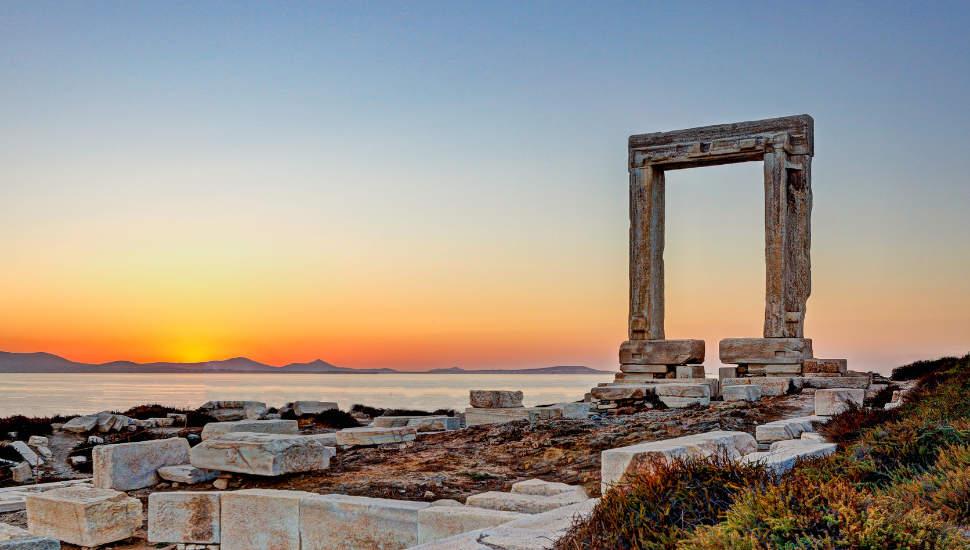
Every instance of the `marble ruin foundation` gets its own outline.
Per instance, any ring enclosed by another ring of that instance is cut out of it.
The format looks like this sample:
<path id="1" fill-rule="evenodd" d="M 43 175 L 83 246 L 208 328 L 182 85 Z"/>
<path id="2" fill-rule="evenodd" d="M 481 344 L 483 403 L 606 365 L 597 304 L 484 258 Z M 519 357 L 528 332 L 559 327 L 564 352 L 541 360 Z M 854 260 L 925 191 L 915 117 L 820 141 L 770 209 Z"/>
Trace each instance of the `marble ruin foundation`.
<path id="1" fill-rule="evenodd" d="M 811 163 L 814 152 L 813 119 L 807 115 L 795 116 L 630 136 L 629 141 L 630 203 L 630 268 L 629 339 L 620 346 L 621 373 L 616 382 L 634 383 L 667 378 L 703 378 L 684 374 L 683 367 L 703 363 L 705 355 L 705 341 L 696 339 L 666 339 L 664 329 L 665 172 L 673 170 L 751 161 L 764 162 L 766 293 L 763 338 L 725 338 L 718 345 L 721 362 L 735 365 L 732 378 L 750 374 L 800 376 L 804 360 L 813 358 L 812 341 L 804 336 L 806 303 L 811 291 L 810 249 L 812 196 Z"/>

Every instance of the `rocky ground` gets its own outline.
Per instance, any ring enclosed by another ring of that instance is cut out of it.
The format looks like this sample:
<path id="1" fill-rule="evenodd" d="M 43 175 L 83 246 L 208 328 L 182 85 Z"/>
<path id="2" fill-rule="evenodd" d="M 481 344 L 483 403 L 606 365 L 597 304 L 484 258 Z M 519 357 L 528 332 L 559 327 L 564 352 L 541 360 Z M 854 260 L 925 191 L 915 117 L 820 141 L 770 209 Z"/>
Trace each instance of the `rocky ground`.
<path id="1" fill-rule="evenodd" d="M 454 499 L 462 502 L 470 495 L 486 491 L 508 491 L 513 482 L 535 477 L 546 480 L 582 485 L 592 497 L 600 494 L 600 452 L 607 449 L 721 429 L 753 432 L 758 424 L 784 417 L 799 416 L 812 413 L 813 395 L 791 395 L 752 403 L 713 403 L 709 407 L 674 410 L 652 410 L 634 414 L 592 418 L 588 420 L 551 420 L 529 423 L 525 421 L 475 427 L 455 432 L 420 434 L 415 442 L 366 448 L 340 449 L 329 470 L 271 478 L 234 474 L 226 476 L 230 489 L 272 488 L 412 500 Z M 87 438 L 83 436 L 56 431 L 50 442 L 54 456 L 43 482 L 83 477 L 67 465 L 68 452 Z M 211 483 L 183 487 L 164 483 L 152 488 L 129 492 L 146 503 L 151 492 L 178 490 L 204 491 L 214 489 Z M 152 428 L 138 438 L 171 437 L 202 429 Z M 135 539 L 111 547 L 126 550 L 158 547 L 146 544 L 142 530 Z M 0 514 L 0 522 L 26 526 L 25 512 Z M 129 434 L 114 434 L 109 441 L 120 442 L 133 437 Z"/>

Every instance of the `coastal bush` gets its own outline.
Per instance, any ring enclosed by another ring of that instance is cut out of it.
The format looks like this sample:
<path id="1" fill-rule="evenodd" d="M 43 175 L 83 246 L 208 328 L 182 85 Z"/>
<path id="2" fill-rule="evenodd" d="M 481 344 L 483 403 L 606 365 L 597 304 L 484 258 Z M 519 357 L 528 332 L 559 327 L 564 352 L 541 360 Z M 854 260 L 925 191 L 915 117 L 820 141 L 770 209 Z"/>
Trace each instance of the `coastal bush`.
<path id="1" fill-rule="evenodd" d="M 11 446 L 6 444 L 0 444 L 0 460 L 4 460 L 18 463 L 23 461 L 23 458 L 17 450 Z"/>
<path id="2" fill-rule="evenodd" d="M 736 495 L 749 487 L 761 487 L 772 483 L 775 477 L 766 469 L 752 465 L 739 465 L 726 458 L 714 456 L 706 459 L 695 459 L 671 463 L 656 460 L 652 465 L 652 473 L 636 476 L 605 494 L 600 503 L 586 521 L 578 523 L 554 546 L 555 550 L 602 550 L 620 548 L 634 550 L 649 550 L 672 549 L 696 526 L 716 524 L 719 518 L 733 503 Z"/>
<path id="3" fill-rule="evenodd" d="M 867 409 L 859 407 L 853 403 L 849 403 L 846 411 L 833 416 L 830 421 L 817 427 L 817 431 L 829 441 L 844 447 L 859 440 L 864 430 L 898 419 L 899 414 L 896 409 L 889 410 L 881 409 Z"/>
<path id="4" fill-rule="evenodd" d="M 350 408 L 351 412 L 356 412 L 365 414 L 373 418 L 380 416 L 446 416 L 453 417 L 457 414 L 455 410 L 451 409 L 438 409 L 432 412 L 422 410 L 410 409 L 386 409 L 373 407 L 361 404 L 355 404 Z"/>
<path id="5" fill-rule="evenodd" d="M 375 418 L 379 416 L 382 416 L 386 409 L 371 407 L 366 405 L 360 404 L 354 404 L 351 408 L 351 412 L 356 412 L 364 414 L 372 418 Z"/>
<path id="6" fill-rule="evenodd" d="M 887 403 L 891 402 L 894 392 L 901 388 L 895 384 L 890 384 L 881 390 L 880 390 L 870 397 L 866 397 L 863 406 L 883 409 Z"/>
<path id="7" fill-rule="evenodd" d="M 28 417 L 21 415 L 9 416 L 11 417 L 0 418 L 0 437 L 6 438 L 10 432 L 16 432 L 17 435 L 15 439 L 26 441 L 32 435 L 42 436 L 50 435 L 53 431 L 50 423 L 60 423 L 65 422 L 73 417 L 56 416 L 52 417 Z"/>
<path id="8" fill-rule="evenodd" d="M 312 422 L 319 427 L 338 429 L 352 428 L 361 426 L 357 420 L 348 413 L 337 409 L 331 409 L 312 416 Z"/>
<path id="9" fill-rule="evenodd" d="M 922 360 L 898 367 L 892 370 L 891 379 L 895 381 L 901 381 L 916 380 L 934 372 L 943 370 L 947 370 L 956 366 L 961 362 L 965 363 L 970 360 L 970 354 L 960 358 L 950 356 L 932 360 Z"/>
<path id="10" fill-rule="evenodd" d="M 941 451 L 935 464 L 929 471 L 911 479 L 905 479 L 889 488 L 885 493 L 907 507 L 922 506 L 937 511 L 945 520 L 964 525 L 970 525 L 970 445 L 951 445 Z"/>
<path id="11" fill-rule="evenodd" d="M 141 420 L 145 420 L 151 418 L 165 418 L 169 413 L 184 414 L 187 416 L 187 425 L 177 427 L 204 427 L 205 424 L 212 422 L 219 422 L 217 419 L 200 410 L 187 408 L 171 407 L 158 404 L 149 404 L 136 406 L 124 411 L 111 411 L 115 414 L 119 414 Z"/>
<path id="12" fill-rule="evenodd" d="M 938 515 L 919 507 L 900 507 L 896 501 L 885 496 L 869 494 L 848 483 L 813 483 L 793 476 L 777 486 L 762 486 L 745 490 L 728 509 L 722 521 L 716 525 L 700 527 L 679 543 L 677 549 L 684 550 L 744 549 L 751 550 L 849 548 L 861 550 L 928 549 L 942 550 L 967 548 L 959 534 Z"/>

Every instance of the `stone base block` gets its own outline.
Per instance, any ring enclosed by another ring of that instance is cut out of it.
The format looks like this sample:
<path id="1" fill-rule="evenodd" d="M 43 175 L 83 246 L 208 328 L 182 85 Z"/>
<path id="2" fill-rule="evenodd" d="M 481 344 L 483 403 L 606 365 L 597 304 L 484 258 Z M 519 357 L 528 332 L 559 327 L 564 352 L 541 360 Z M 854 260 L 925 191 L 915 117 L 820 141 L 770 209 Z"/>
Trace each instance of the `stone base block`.
<path id="1" fill-rule="evenodd" d="M 466 506 L 528 514 L 537 514 L 589 500 L 585 493 L 569 492 L 548 496 L 517 493 L 509 493 L 492 491 L 470 496 L 466 500 Z"/>
<path id="2" fill-rule="evenodd" d="M 307 492 L 265 489 L 248 489 L 223 493 L 221 497 L 221 550 L 301 550 L 300 523 L 301 500 L 305 498 L 319 498 L 317 494 Z"/>
<path id="3" fill-rule="evenodd" d="M 803 338 L 728 338 L 721 340 L 719 346 L 719 357 L 722 363 L 729 363 L 749 365 L 754 364 L 801 364 L 805 358 L 812 358 L 812 340 Z"/>
<path id="4" fill-rule="evenodd" d="M 815 457 L 822 457 L 834 454 L 837 450 L 837 445 L 807 440 L 784 442 L 788 444 L 777 449 L 766 452 L 758 452 L 750 454 L 742 458 L 741 464 L 761 464 L 779 474 L 791 469 L 797 461 Z"/>
<path id="5" fill-rule="evenodd" d="M 418 544 L 425 544 L 465 533 L 500 525 L 529 516 L 521 513 L 472 507 L 445 507 L 433 506 L 418 511 Z"/>
<path id="6" fill-rule="evenodd" d="M 460 418 L 456 417 L 438 416 L 432 417 L 422 417 L 409 420 L 407 427 L 413 428 L 418 432 L 426 432 L 451 431 L 460 429 Z"/>
<path id="7" fill-rule="evenodd" d="M 364 446 L 379 445 L 391 443 L 401 443 L 415 440 L 417 431 L 414 428 L 408 427 L 382 428 L 372 427 L 366 427 L 362 428 L 352 428 L 341 430 L 336 433 L 337 444 L 343 446 Z"/>
<path id="8" fill-rule="evenodd" d="M 150 543 L 175 543 L 220 544 L 220 520 L 221 514 L 220 499 L 222 492 L 157 492 L 149 495 L 148 502 L 148 529 L 147 538 Z"/>
<path id="9" fill-rule="evenodd" d="M 854 377 L 850 376 L 824 377 L 815 376 L 811 377 L 806 377 L 802 378 L 804 387 L 819 389 L 859 389 L 866 390 L 870 385 L 870 380 L 866 377 Z"/>
<path id="10" fill-rule="evenodd" d="M 418 544 L 419 512 L 432 506 L 428 503 L 338 495 L 319 495 L 300 499 L 300 533 L 302 550 L 403 550 Z M 444 510 L 455 508 L 435 507 Z"/>
<path id="11" fill-rule="evenodd" d="M 755 385 L 735 385 L 733 386 L 722 386 L 722 393 L 724 401 L 735 401 L 756 402 L 761 399 L 761 386 Z"/>
<path id="12" fill-rule="evenodd" d="M 200 483 L 211 481 L 218 477 L 220 471 L 196 468 L 190 464 L 184 464 L 182 465 L 161 467 L 157 471 L 160 478 L 167 481 L 181 483 L 190 485 Z"/>
<path id="13" fill-rule="evenodd" d="M 620 364 L 620 371 L 623 373 L 654 374 L 665 375 L 673 370 L 670 366 L 666 365 L 638 364 Z"/>
<path id="14" fill-rule="evenodd" d="M 624 384 L 615 386 L 605 386 L 592 388 L 591 393 L 594 398 L 602 400 L 643 399 L 650 395 L 655 395 L 655 390 L 656 386 Z"/>
<path id="15" fill-rule="evenodd" d="M 695 405 L 700 405 L 705 406 L 710 404 L 710 387 L 705 384 L 682 384 L 670 384 L 658 385 L 655 390 L 660 400 L 667 406 L 671 408 L 683 408 Z"/>
<path id="16" fill-rule="evenodd" d="M 802 370 L 802 366 L 798 364 L 792 365 L 764 365 L 765 374 L 770 376 L 774 375 L 797 376 L 801 374 Z"/>
<path id="17" fill-rule="evenodd" d="M 646 386 L 654 385 L 658 386 L 662 385 L 677 384 L 684 384 L 686 380 L 670 379 L 664 379 L 660 380 L 644 380 L 638 381 L 616 380 L 612 383 L 600 385 L 599 387 L 621 387 L 627 384 L 648 385 Z M 710 389 L 710 395 L 717 395 L 719 386 L 719 380 L 711 378 L 693 379 L 690 383 L 707 385 Z"/>
<path id="18" fill-rule="evenodd" d="M 681 366 L 676 366 L 676 379 L 702 379 L 706 378 L 706 373 L 703 365 L 685 365 Z"/>
<path id="19" fill-rule="evenodd" d="M 689 457 L 703 457 L 721 453 L 732 458 L 739 458 L 750 453 L 757 451 L 757 441 L 749 434 L 744 432 L 722 431 L 714 431 L 702 434 L 646 443 L 603 451 L 601 470 L 602 489 L 604 493 L 612 486 L 622 482 L 625 476 L 651 472 L 658 460 L 667 462 Z"/>
<path id="20" fill-rule="evenodd" d="M 292 411 L 298 416 L 303 416 L 320 414 L 328 410 L 332 410 L 339 409 L 338 403 L 333 402 L 311 401 L 297 401 L 292 404 Z"/>
<path id="21" fill-rule="evenodd" d="M 60 550 L 61 546 L 60 541 L 54 538 L 48 537 L 36 537 L 30 536 L 25 537 L 0 541 L 0 550 Z"/>
<path id="22" fill-rule="evenodd" d="M 726 378 L 722 381 L 722 385 L 726 386 L 747 385 L 756 385 L 761 386 L 761 392 L 763 397 L 774 397 L 791 393 L 796 389 L 792 378 L 782 377 L 777 378 L 755 377 L 745 377 L 743 378 Z"/>
<path id="23" fill-rule="evenodd" d="M 803 364 L 803 373 L 838 373 L 843 374 L 847 373 L 847 359 L 819 359 L 813 358 L 811 359 L 806 359 Z"/>
<path id="24" fill-rule="evenodd" d="M 98 488 L 109 488 L 122 491 L 132 490 L 152 486 L 160 481 L 157 471 L 160 467 L 185 464 L 189 461 L 189 443 L 183 437 L 132 443 L 101 445 L 94 448 L 93 457 L 94 486 Z"/>
<path id="25" fill-rule="evenodd" d="M 331 455 L 328 443 L 333 439 L 324 437 L 239 432 L 216 436 L 202 442 L 191 449 L 190 462 L 196 468 L 269 476 L 328 469 Z"/>
<path id="26" fill-rule="evenodd" d="M 561 418 L 563 415 L 563 409 L 558 409 L 550 407 L 537 408 L 480 409 L 474 408 L 467 408 L 465 411 L 465 421 L 467 427 L 485 424 L 494 424 L 520 420 L 533 421 L 556 418 Z"/>
<path id="27" fill-rule="evenodd" d="M 705 356 L 705 342 L 701 340 L 688 339 L 672 340 L 635 340 L 623 342 L 620 347 L 619 362 L 624 365 L 640 364 L 647 365 L 680 365 L 692 363 L 703 363 Z"/>
<path id="28" fill-rule="evenodd" d="M 554 496 L 567 493 L 577 493 L 583 496 L 587 496 L 585 490 L 580 486 L 573 486 L 563 483 L 553 482 L 549 482 L 537 479 L 531 479 L 512 484 L 511 492 L 513 493 L 533 495 L 538 496 Z"/>
<path id="29" fill-rule="evenodd" d="M 523 396 L 523 392 L 519 391 L 495 390 L 470 390 L 470 405 L 474 408 L 507 408 L 522 407 Z"/>
<path id="30" fill-rule="evenodd" d="M 206 440 L 216 436 L 232 433 L 244 432 L 249 433 L 261 433 L 295 435 L 299 435 L 299 428 L 297 420 L 246 420 L 242 421 L 222 422 L 210 422 L 204 426 L 201 436 L 202 440 Z"/>
<path id="31" fill-rule="evenodd" d="M 862 407 L 865 396 L 865 390 L 861 389 L 821 389 L 816 391 L 815 396 L 815 409 L 816 415 L 832 416 L 848 410 L 852 406 Z"/>
<path id="32" fill-rule="evenodd" d="M 614 380 L 615 383 L 634 383 L 636 384 L 653 383 L 653 381 L 666 379 L 667 374 L 635 373 L 622 373 L 622 372 L 615 375 Z M 675 373 L 670 373 L 671 379 L 674 379 Z"/>
<path id="33" fill-rule="evenodd" d="M 27 494 L 25 498 L 29 534 L 38 537 L 50 537 L 75 545 L 87 547 L 98 546 L 130 538 L 143 524 L 142 502 L 116 490 L 75 487 L 67 487 L 38 493 Z"/>

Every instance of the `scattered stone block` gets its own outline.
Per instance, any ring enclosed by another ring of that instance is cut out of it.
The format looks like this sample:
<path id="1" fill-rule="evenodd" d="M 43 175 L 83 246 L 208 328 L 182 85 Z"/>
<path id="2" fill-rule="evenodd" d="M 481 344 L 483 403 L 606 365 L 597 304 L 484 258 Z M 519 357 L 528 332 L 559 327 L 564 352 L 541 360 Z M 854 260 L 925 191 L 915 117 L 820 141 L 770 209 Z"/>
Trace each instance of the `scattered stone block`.
<path id="1" fill-rule="evenodd" d="M 311 436 L 238 432 L 216 436 L 201 442 L 190 450 L 190 464 L 197 468 L 269 476 L 275 476 L 290 473 L 323 470 L 329 467 L 331 452 L 327 447 L 329 438 Z"/>
<path id="2" fill-rule="evenodd" d="M 52 458 L 53 454 L 51 450 L 47 446 L 39 445 L 35 447 L 36 452 L 42 457 L 46 459 Z"/>
<path id="3" fill-rule="evenodd" d="M 646 364 L 622 364 L 620 367 L 620 371 L 624 373 L 646 373 L 658 375 L 665 375 L 670 370 L 670 366 L 663 364 L 658 365 Z"/>
<path id="4" fill-rule="evenodd" d="M 86 433 L 96 428 L 98 424 L 98 415 L 84 415 L 70 420 L 62 426 L 62 430 L 74 433 Z"/>
<path id="5" fill-rule="evenodd" d="M 158 427 L 174 427 L 175 423 L 175 418 L 164 417 L 166 418 L 151 418 L 147 420 L 152 423 L 153 426 Z"/>
<path id="6" fill-rule="evenodd" d="M 59 540 L 49 537 L 40 537 L 28 536 L 4 541 L 0 541 L 0 550 L 60 550 L 61 546 Z"/>
<path id="7" fill-rule="evenodd" d="M 297 401 L 292 404 L 293 412 L 298 416 L 314 415 L 323 413 L 328 410 L 332 410 L 339 409 L 338 404 L 334 402 L 310 401 Z"/>
<path id="8" fill-rule="evenodd" d="M 12 480 L 16 483 L 24 483 L 33 478 L 33 470 L 28 462 L 22 462 L 11 468 L 11 472 Z"/>
<path id="9" fill-rule="evenodd" d="M 206 424 L 203 429 L 201 436 L 202 440 L 206 440 L 219 435 L 242 432 L 253 433 L 281 434 L 298 435 L 299 431 L 298 421 L 294 420 L 245 420 L 241 421 L 221 422 L 211 422 Z"/>
<path id="10" fill-rule="evenodd" d="M 29 533 L 25 529 L 4 523 L 0 523 L 0 541 L 10 540 L 11 539 L 28 537 Z"/>
<path id="11" fill-rule="evenodd" d="M 338 445 L 361 446 L 380 445 L 390 443 L 400 443 L 410 441 L 414 441 L 416 437 L 416 432 L 414 428 L 407 427 L 387 428 L 364 427 L 362 428 L 352 428 L 341 430 L 336 433 L 336 441 Z"/>
<path id="12" fill-rule="evenodd" d="M 802 371 L 802 367 L 799 363 L 792 365 L 765 365 L 764 368 L 765 374 L 769 376 L 776 375 L 784 375 L 789 377 L 801 375 Z"/>
<path id="13" fill-rule="evenodd" d="M 467 427 L 485 424 L 494 424 L 522 420 L 531 422 L 545 419 L 558 418 L 562 417 L 563 409 L 545 408 L 539 408 L 517 408 L 497 409 L 467 408 L 465 411 L 465 421 Z"/>
<path id="14" fill-rule="evenodd" d="M 647 385 L 643 385 L 623 384 L 625 385 L 605 386 L 592 388 L 591 393 L 593 398 L 603 400 L 645 399 L 648 396 L 655 395 L 655 386 Z"/>
<path id="15" fill-rule="evenodd" d="M 69 458 L 69 462 L 73 465 L 76 465 L 87 462 L 87 457 L 85 456 L 73 456 Z"/>
<path id="16" fill-rule="evenodd" d="M 29 533 L 34 536 L 50 537 L 72 544 L 87 547 L 98 546 L 130 538 L 143 524 L 142 502 L 116 490 L 78 487 L 67 487 L 26 495 L 26 508 Z"/>
<path id="17" fill-rule="evenodd" d="M 797 440 L 789 442 L 781 442 L 786 444 L 774 450 L 767 452 L 757 452 L 744 456 L 741 460 L 741 464 L 762 464 L 780 474 L 791 469 L 795 464 L 799 460 L 815 457 L 823 457 L 836 453 L 838 446 L 834 444 Z"/>
<path id="18" fill-rule="evenodd" d="M 718 371 L 719 377 L 718 377 L 723 387 L 723 380 L 727 378 L 739 378 L 738 366 L 722 366 L 724 367 L 719 367 Z"/>
<path id="19" fill-rule="evenodd" d="M 14 441 L 8 445 L 18 452 L 24 460 L 26 462 L 32 467 L 36 467 L 38 465 L 43 463 L 43 460 L 26 444 L 22 441 Z"/>
<path id="20" fill-rule="evenodd" d="M 470 390 L 470 405 L 474 408 L 509 408 L 522 407 L 523 396 L 523 392 L 519 391 L 493 390 Z"/>
<path id="21" fill-rule="evenodd" d="M 469 532 L 496 526 L 529 516 L 521 513 L 472 507 L 445 507 L 433 506 L 418 511 L 418 544 L 425 544 Z"/>
<path id="22" fill-rule="evenodd" d="M 189 464 L 181 464 L 183 465 L 166 466 L 162 467 L 157 470 L 159 477 L 167 481 L 187 484 L 190 485 L 214 480 L 218 477 L 219 471 L 197 468 Z"/>
<path id="23" fill-rule="evenodd" d="M 183 413 L 167 413 L 166 416 L 168 418 L 172 418 L 175 423 L 183 425 L 187 422 L 187 414 Z"/>
<path id="24" fill-rule="evenodd" d="M 246 489 L 223 493 L 220 498 L 221 509 L 220 528 L 221 550 L 300 550 L 300 499 L 319 497 L 315 493 L 266 489 Z"/>
<path id="25" fill-rule="evenodd" d="M 812 340 L 804 338 L 727 338 L 720 341 L 719 348 L 719 357 L 722 363 L 728 363 L 748 365 L 753 364 L 801 364 L 805 358 L 812 358 Z"/>
<path id="26" fill-rule="evenodd" d="M 418 544 L 418 533 L 419 511 L 430 507 L 429 503 L 340 495 L 314 495 L 300 500 L 300 528 L 303 550 L 402 550 Z M 446 510 L 454 508 L 438 507 L 438 509 Z"/>
<path id="27" fill-rule="evenodd" d="M 220 521 L 221 513 L 220 502 L 221 492 L 156 492 L 149 495 L 148 502 L 148 523 L 147 540 L 151 543 L 187 543 L 220 544 Z"/>
<path id="28" fill-rule="evenodd" d="M 536 514 L 546 512 L 558 508 L 571 505 L 588 500 L 587 494 L 573 491 L 549 496 L 518 493 L 510 493 L 492 491 L 470 496 L 466 500 L 466 506 L 530 514 Z"/>
<path id="29" fill-rule="evenodd" d="M 682 408 L 694 405 L 700 405 L 705 406 L 710 404 L 710 386 L 703 384 L 682 384 L 672 384 L 658 385 L 655 390 L 658 397 L 665 405 L 671 408 Z"/>
<path id="30" fill-rule="evenodd" d="M 777 378 L 755 377 L 744 377 L 740 378 L 726 378 L 720 382 L 725 386 L 742 385 L 756 385 L 761 386 L 762 397 L 774 397 L 788 394 L 795 390 L 795 386 L 792 378 L 783 377 Z"/>
<path id="31" fill-rule="evenodd" d="M 724 401 L 737 401 L 756 402 L 761 399 L 761 386 L 755 385 L 734 385 L 732 386 L 722 386 L 722 393 Z"/>
<path id="32" fill-rule="evenodd" d="M 656 461 L 672 461 L 688 457 L 705 457 L 714 454 L 723 454 L 728 457 L 735 458 L 757 451 L 757 441 L 749 433 L 729 431 L 713 431 L 702 434 L 646 443 L 603 451 L 601 470 L 602 491 L 605 493 L 611 486 L 622 482 L 625 476 L 651 472 Z"/>
<path id="33" fill-rule="evenodd" d="M 637 364 L 668 365 L 699 364 L 704 362 L 705 354 L 705 344 L 704 340 L 686 339 L 660 339 L 658 340 L 636 340 L 626 341 L 621 344 L 619 355 L 619 361 L 621 365 Z"/>
<path id="34" fill-rule="evenodd" d="M 838 414 L 847 410 L 853 405 L 859 407 L 863 406 L 865 395 L 865 390 L 861 389 L 821 389 L 815 392 L 815 411 L 816 415 L 825 416 L 830 416 Z"/>
<path id="35" fill-rule="evenodd" d="M 375 418 L 374 418 L 371 427 L 383 428 L 402 427 L 408 426 L 409 421 L 415 419 L 427 418 L 429 417 L 415 416 L 380 416 Z"/>
<path id="36" fill-rule="evenodd" d="M 265 403 L 253 401 L 210 401 L 202 405 L 201 409 L 205 412 L 219 421 L 254 420 L 258 420 L 263 418 L 268 410 Z"/>
<path id="37" fill-rule="evenodd" d="M 88 445 L 89 444 L 94 445 L 98 445 L 106 443 L 105 442 L 105 440 L 101 437 L 92 435 L 87 438 Z"/>
<path id="38" fill-rule="evenodd" d="M 157 471 L 160 467 L 184 464 L 189 461 L 189 445 L 187 440 L 182 438 L 172 438 L 159 440 L 96 446 L 93 450 L 93 462 L 94 484 L 96 488 L 126 491 L 152 486 L 160 481 Z"/>
<path id="39" fill-rule="evenodd" d="M 542 496 L 554 496 L 567 493 L 577 493 L 587 497 L 585 490 L 580 486 L 573 486 L 563 483 L 553 482 L 549 482 L 537 479 L 531 479 L 512 484 L 511 492 L 515 493 Z"/>
<path id="40" fill-rule="evenodd" d="M 561 412 L 557 415 L 552 416 L 567 419 L 587 419 L 589 416 L 589 404 L 585 403 L 561 403 L 546 407 L 540 407 L 539 410 L 548 409 L 557 410 Z"/>
<path id="41" fill-rule="evenodd" d="M 843 374 L 847 373 L 847 359 L 820 359 L 810 358 L 804 360 L 803 367 L 803 373 L 826 373 Z"/>
<path id="42" fill-rule="evenodd" d="M 575 523 L 591 514 L 600 499 L 591 499 L 584 502 L 516 520 L 496 527 L 486 529 L 474 536 L 475 542 L 479 542 L 485 549 L 526 550 L 545 550 L 552 547 Z"/>
<path id="43" fill-rule="evenodd" d="M 460 429 L 460 418 L 456 417 L 439 416 L 431 417 L 416 418 L 408 421 L 407 426 L 414 429 L 418 432 L 426 432 L 449 431 Z"/>
<path id="44" fill-rule="evenodd" d="M 49 441 L 47 437 L 39 436 L 34 435 L 29 437 L 27 444 L 32 447 L 41 446 L 49 446 Z"/>
<path id="45" fill-rule="evenodd" d="M 703 379 L 707 376 L 703 365 L 683 365 L 676 367 L 676 379 Z"/>

